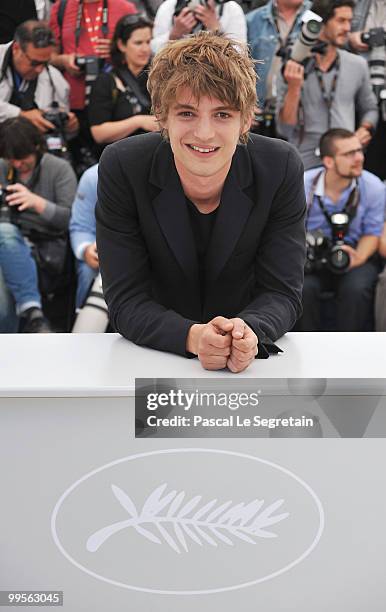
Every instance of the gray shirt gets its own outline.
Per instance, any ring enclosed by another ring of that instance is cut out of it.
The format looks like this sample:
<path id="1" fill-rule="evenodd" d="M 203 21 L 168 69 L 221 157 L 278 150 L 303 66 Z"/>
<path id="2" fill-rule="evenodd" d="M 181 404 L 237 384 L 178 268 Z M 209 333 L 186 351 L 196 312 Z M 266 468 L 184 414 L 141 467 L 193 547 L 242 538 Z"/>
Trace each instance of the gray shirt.
<path id="1" fill-rule="evenodd" d="M 20 220 L 22 231 L 32 229 L 49 234 L 54 234 L 67 231 L 70 217 L 72 203 L 76 194 L 77 180 L 70 163 L 47 152 L 41 159 L 39 171 L 25 184 L 32 192 L 44 198 L 48 204 L 41 215 L 32 210 L 27 210 L 20 213 Z M 0 158 L 0 184 L 5 185 L 7 180 L 8 163 Z"/>
<path id="2" fill-rule="evenodd" d="M 288 86 L 280 73 L 278 80 L 277 121 L 278 132 L 292 144 L 297 147 L 301 156 L 306 170 L 322 163 L 314 151 L 318 148 L 320 137 L 330 128 L 344 128 L 352 131 L 356 129 L 355 119 L 357 114 L 359 123 L 368 122 L 375 127 L 378 119 L 378 111 L 377 102 L 370 83 L 367 62 L 362 58 L 339 48 L 340 67 L 336 85 L 336 89 L 329 114 L 328 108 L 323 96 L 315 71 L 311 71 L 304 83 L 301 95 L 301 106 L 303 113 L 304 120 L 303 135 L 299 120 L 296 126 L 282 123 L 279 119 L 279 113 L 283 105 Z M 326 91 L 329 96 L 336 68 L 322 75 Z"/>

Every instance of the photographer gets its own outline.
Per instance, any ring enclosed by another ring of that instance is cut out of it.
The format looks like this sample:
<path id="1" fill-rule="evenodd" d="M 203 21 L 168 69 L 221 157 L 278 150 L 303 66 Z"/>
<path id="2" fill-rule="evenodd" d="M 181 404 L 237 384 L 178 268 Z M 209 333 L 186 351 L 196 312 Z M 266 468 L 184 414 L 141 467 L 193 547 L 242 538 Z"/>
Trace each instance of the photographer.
<path id="1" fill-rule="evenodd" d="M 250 12 L 247 16 L 248 38 L 252 57 L 259 62 L 255 65 L 258 77 L 257 84 L 257 96 L 260 111 L 274 117 L 276 105 L 277 79 L 282 65 L 282 58 L 277 55 L 278 50 L 285 48 L 296 39 L 299 34 L 302 22 L 301 17 L 303 13 L 312 4 L 307 0 L 270 0 L 266 5 Z M 264 124 L 264 116 L 262 118 Z"/>
<path id="2" fill-rule="evenodd" d="M 201 29 L 221 32 L 226 36 L 241 42 L 246 42 L 247 36 L 245 16 L 239 4 L 232 0 L 223 2 L 212 0 L 165 0 L 158 9 L 155 19 L 153 32 L 152 49 L 155 53 L 170 40 L 180 39 Z"/>
<path id="3" fill-rule="evenodd" d="M 0 183 L 2 187 L 0 226 L 0 266 L 7 286 L 14 298 L 18 315 L 22 318 L 21 330 L 25 332 L 35 332 L 48 331 L 47 324 L 42 314 L 42 301 L 38 287 L 37 264 L 50 278 L 57 279 L 63 271 L 67 249 L 67 232 L 72 202 L 76 191 L 76 178 L 70 164 L 66 161 L 44 152 L 44 140 L 35 126 L 22 116 L 5 121 L 0 127 Z M 0 319 L 7 318 L 2 312 Z"/>
<path id="4" fill-rule="evenodd" d="M 316 53 L 308 67 L 308 77 L 304 79 L 304 66 L 290 59 L 286 64 L 283 77 L 278 78 L 277 130 L 299 149 L 306 170 L 321 164 L 317 152 L 318 143 L 322 134 L 331 128 L 340 127 L 353 131 L 357 128 L 356 133 L 362 145 L 366 146 L 370 141 L 378 120 L 378 111 L 377 102 L 371 86 L 367 65 L 364 59 L 340 48 L 347 42 L 352 20 L 352 8 L 354 4 L 352 0 L 316 0 L 311 9 L 323 19 L 323 26 L 318 39 L 326 43 L 325 53 Z"/>
<path id="5" fill-rule="evenodd" d="M 151 55 L 150 45 L 152 29 L 152 24 L 140 15 L 128 15 L 118 21 L 114 34 L 112 44 L 112 60 L 113 68 L 111 72 L 99 75 L 93 86 L 89 106 L 89 119 L 92 136 L 97 143 L 102 145 L 113 142 L 133 134 L 143 133 L 147 131 L 158 131 L 159 127 L 156 118 L 150 114 L 151 101 L 147 88 L 147 73 Z"/>
<path id="6" fill-rule="evenodd" d="M 385 186 L 375 175 L 363 170 L 364 155 L 359 138 L 352 132 L 342 129 L 332 129 L 322 136 L 320 143 L 320 152 L 324 167 L 310 170 L 305 173 L 305 189 L 308 207 L 306 223 L 308 250 L 303 295 L 303 314 L 296 327 L 300 331 L 321 331 L 320 302 L 323 291 L 334 291 L 336 299 L 336 319 L 337 331 L 365 331 L 372 322 L 373 299 L 378 270 L 376 254 L 383 226 L 385 203 Z"/>
<path id="7" fill-rule="evenodd" d="M 75 112 L 80 124 L 80 135 L 70 144 L 76 167 L 82 163 L 85 151 L 90 157 L 93 151 L 93 140 L 89 131 L 86 104 L 86 80 L 89 91 L 92 83 L 103 68 L 105 62 L 109 61 L 111 40 L 117 21 L 125 15 L 137 12 L 134 4 L 125 0 L 56 0 L 52 7 L 50 21 L 57 43 L 57 53 L 53 54 L 52 63 L 63 71 L 70 86 L 70 109 Z"/>
<path id="8" fill-rule="evenodd" d="M 351 49 L 365 58 L 369 65 L 370 77 L 380 105 L 380 118 L 373 138 L 366 152 L 365 168 L 379 176 L 382 180 L 386 180 L 386 48 L 386 6 L 384 0 L 359 0 L 356 4 L 354 11 L 352 30 L 349 36 L 349 44 Z"/>
<path id="9" fill-rule="evenodd" d="M 52 55 L 55 42 L 51 31 L 46 24 L 38 21 L 27 21 L 17 28 L 14 41 L 0 46 L 0 122 L 12 117 L 23 116 L 36 126 L 40 132 L 45 133 L 55 129 L 54 125 L 44 117 L 44 113 L 52 108 L 53 104 L 67 112 L 69 111 L 68 102 L 69 87 L 58 70 L 48 64 Z M 68 135 L 76 132 L 78 125 L 76 117 L 73 113 L 68 113 L 66 128 Z"/>

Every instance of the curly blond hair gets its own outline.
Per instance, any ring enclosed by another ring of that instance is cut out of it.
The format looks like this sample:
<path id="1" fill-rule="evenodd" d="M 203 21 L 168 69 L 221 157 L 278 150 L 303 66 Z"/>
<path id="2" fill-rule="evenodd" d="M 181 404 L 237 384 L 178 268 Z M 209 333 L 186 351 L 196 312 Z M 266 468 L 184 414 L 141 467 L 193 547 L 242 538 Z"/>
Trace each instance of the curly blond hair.
<path id="1" fill-rule="evenodd" d="M 250 120 L 257 102 L 256 93 L 256 75 L 254 64 L 247 47 L 236 41 L 215 33 L 203 31 L 190 37 L 170 42 L 156 54 L 151 65 L 147 85 L 152 101 L 152 111 L 162 124 L 166 122 L 170 106 L 175 101 L 178 90 L 188 87 L 197 101 L 203 96 L 216 98 L 235 110 L 240 111 L 242 125 Z M 242 143 L 247 141 L 247 133 L 240 136 Z"/>

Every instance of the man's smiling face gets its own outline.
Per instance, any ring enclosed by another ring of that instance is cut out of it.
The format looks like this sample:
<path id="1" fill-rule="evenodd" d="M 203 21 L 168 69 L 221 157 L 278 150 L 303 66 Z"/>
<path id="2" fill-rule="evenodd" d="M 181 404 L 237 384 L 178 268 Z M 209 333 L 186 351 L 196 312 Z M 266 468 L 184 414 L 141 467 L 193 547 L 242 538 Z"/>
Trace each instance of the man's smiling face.
<path id="1" fill-rule="evenodd" d="M 204 96 L 197 101 L 187 87 L 177 92 L 176 100 L 170 107 L 167 120 L 164 126 L 167 130 L 177 169 L 180 173 L 185 172 L 198 177 L 214 177 L 220 173 L 228 170 L 241 134 L 247 130 L 250 125 L 243 125 L 240 111 L 232 109 L 225 103 L 215 98 Z"/>

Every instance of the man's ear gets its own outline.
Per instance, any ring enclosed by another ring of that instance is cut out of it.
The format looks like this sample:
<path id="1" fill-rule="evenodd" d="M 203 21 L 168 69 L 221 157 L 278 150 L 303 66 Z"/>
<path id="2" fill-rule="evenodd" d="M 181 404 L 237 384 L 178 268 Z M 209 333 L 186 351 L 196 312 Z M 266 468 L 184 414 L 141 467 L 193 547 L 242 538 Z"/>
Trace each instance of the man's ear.
<path id="1" fill-rule="evenodd" d="M 326 169 L 328 170 L 332 168 L 334 164 L 334 158 L 330 156 L 326 155 L 322 158 L 322 162 Z"/>
<path id="2" fill-rule="evenodd" d="M 17 53 L 19 53 L 21 49 L 20 43 L 16 41 L 14 41 L 12 45 L 12 50 Z"/>
<path id="3" fill-rule="evenodd" d="M 240 135 L 241 136 L 245 134 L 249 131 L 250 131 L 252 125 L 254 114 L 255 113 L 251 113 L 251 115 L 245 119 L 242 125 Z"/>

